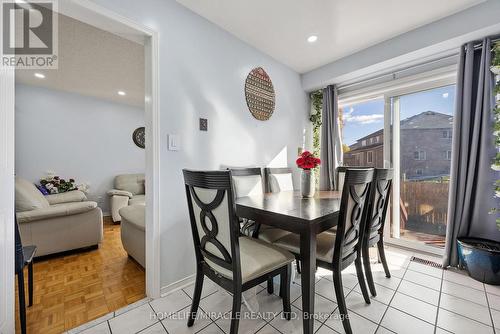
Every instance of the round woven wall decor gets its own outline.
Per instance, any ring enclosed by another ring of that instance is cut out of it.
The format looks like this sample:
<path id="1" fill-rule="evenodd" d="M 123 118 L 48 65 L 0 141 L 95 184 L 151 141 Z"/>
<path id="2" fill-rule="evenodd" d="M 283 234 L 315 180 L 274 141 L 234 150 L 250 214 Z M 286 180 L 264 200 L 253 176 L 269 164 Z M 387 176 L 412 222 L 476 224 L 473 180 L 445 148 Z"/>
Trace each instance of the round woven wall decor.
<path id="1" fill-rule="evenodd" d="M 246 78 L 245 87 L 245 93 L 247 105 L 252 115 L 257 119 L 263 121 L 268 120 L 273 114 L 275 107 L 275 91 L 271 80 L 269 76 L 263 68 L 259 67 L 253 69 Z"/>

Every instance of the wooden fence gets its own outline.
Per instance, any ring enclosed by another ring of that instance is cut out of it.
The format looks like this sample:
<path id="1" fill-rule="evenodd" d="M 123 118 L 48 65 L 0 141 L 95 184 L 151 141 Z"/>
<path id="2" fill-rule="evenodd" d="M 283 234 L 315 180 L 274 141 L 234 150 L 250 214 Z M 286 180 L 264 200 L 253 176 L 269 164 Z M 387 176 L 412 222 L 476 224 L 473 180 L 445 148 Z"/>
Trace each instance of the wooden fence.
<path id="1" fill-rule="evenodd" d="M 416 225 L 421 232 L 433 232 L 439 233 L 445 228 L 447 220 L 447 213 L 449 185 L 448 181 L 405 181 L 401 183 L 401 199 L 400 203 L 401 213 L 401 228 L 414 230 Z"/>

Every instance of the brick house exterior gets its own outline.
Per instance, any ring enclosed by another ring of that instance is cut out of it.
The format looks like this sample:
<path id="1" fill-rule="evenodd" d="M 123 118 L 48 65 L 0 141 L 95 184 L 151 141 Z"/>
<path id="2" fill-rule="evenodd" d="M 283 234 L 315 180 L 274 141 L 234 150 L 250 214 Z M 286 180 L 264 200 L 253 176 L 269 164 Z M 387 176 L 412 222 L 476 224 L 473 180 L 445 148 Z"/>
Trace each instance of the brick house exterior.
<path id="1" fill-rule="evenodd" d="M 410 180 L 436 178 L 449 175 L 450 169 L 452 131 L 453 117 L 448 115 L 432 111 L 426 111 L 401 121 L 400 132 L 400 139 L 402 144 L 400 148 L 401 164 L 401 173 L 404 178 Z M 349 152 L 344 153 L 344 166 L 366 166 L 383 168 L 383 130 L 381 129 L 357 140 L 355 144 L 351 145 Z"/>

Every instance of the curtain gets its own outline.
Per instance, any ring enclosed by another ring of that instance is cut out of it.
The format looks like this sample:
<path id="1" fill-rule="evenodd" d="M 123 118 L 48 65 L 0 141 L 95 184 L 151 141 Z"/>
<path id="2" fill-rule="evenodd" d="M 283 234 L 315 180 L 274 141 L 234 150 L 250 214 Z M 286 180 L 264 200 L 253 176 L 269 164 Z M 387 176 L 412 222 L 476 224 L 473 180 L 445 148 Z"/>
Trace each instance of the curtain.
<path id="1" fill-rule="evenodd" d="M 337 86 L 331 85 L 323 89 L 322 127 L 321 128 L 321 150 L 320 181 L 320 190 L 336 190 L 336 168 L 342 163 L 342 145 L 340 133 L 339 118 Z"/>
<path id="2" fill-rule="evenodd" d="M 451 169 L 445 254 L 443 261 L 445 267 L 458 265 L 457 238 L 462 237 L 470 237 L 485 238 L 500 241 L 500 233 L 497 229 L 494 215 L 489 214 L 490 209 L 497 206 L 494 196 L 494 185 L 495 173 L 490 167 L 495 151 L 493 140 L 493 126 L 492 110 L 494 103 L 493 89 L 494 85 L 494 78 L 489 68 L 491 63 L 491 39 L 485 38 L 479 46 L 472 42 L 468 43 L 461 48 L 457 82 L 453 136 Z"/>

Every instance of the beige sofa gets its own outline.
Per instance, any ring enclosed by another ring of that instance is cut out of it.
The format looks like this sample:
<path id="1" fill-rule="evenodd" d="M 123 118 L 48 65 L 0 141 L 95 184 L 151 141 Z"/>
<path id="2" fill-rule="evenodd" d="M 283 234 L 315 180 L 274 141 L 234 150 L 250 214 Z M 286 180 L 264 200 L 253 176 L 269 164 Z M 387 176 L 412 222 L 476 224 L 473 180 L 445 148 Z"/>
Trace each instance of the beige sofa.
<path id="1" fill-rule="evenodd" d="M 145 267 L 145 205 L 141 204 L 137 204 L 123 207 L 119 212 L 121 216 L 121 240 L 124 248 L 128 254 L 130 256 L 134 259 L 143 267 Z"/>
<path id="2" fill-rule="evenodd" d="M 120 209 L 130 205 L 145 204 L 145 174 L 123 174 L 115 177 L 114 184 L 114 189 L 107 192 L 110 197 L 110 206 L 113 222 L 121 222 Z"/>
<path id="3" fill-rule="evenodd" d="M 103 240 L 103 228 L 102 213 L 96 202 L 87 201 L 85 194 L 79 191 L 73 191 L 65 193 L 43 196 L 32 182 L 16 177 L 15 186 L 16 210 L 22 242 L 24 244 L 37 246 L 37 256 L 41 256 L 55 253 L 98 245 Z"/>

